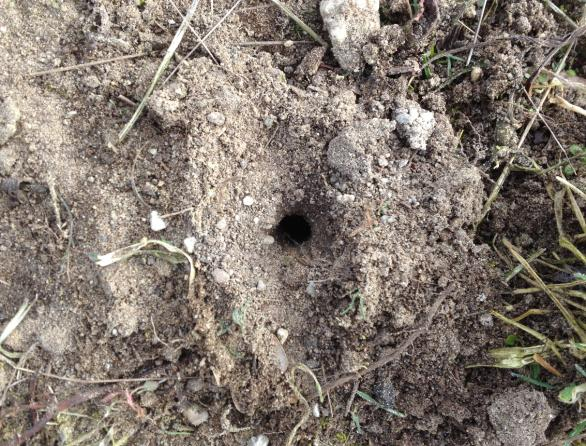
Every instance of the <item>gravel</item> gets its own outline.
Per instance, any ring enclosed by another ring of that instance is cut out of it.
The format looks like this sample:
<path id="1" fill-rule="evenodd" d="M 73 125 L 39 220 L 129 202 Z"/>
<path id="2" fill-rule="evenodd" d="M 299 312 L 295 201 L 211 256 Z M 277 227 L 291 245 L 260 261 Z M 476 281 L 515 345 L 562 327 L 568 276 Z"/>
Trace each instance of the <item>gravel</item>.
<path id="1" fill-rule="evenodd" d="M 223 113 L 219 112 L 212 112 L 207 115 L 207 119 L 209 123 L 219 126 L 225 125 L 226 119 Z"/>
<path id="2" fill-rule="evenodd" d="M 8 97 L 4 97 L 0 96 L 0 146 L 4 144 L 16 133 L 17 127 L 17 123 L 20 118 L 20 112 L 13 100 Z"/>

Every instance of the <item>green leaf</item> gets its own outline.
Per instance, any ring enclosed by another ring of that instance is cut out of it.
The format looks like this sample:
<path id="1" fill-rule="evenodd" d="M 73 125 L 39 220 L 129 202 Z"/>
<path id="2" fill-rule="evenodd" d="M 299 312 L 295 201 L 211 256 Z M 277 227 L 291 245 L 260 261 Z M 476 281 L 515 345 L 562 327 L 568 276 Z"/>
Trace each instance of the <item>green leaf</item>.
<path id="1" fill-rule="evenodd" d="M 579 385 L 574 383 L 567 386 L 560 391 L 558 395 L 558 400 L 566 404 L 573 404 L 577 402 L 580 398 L 583 393 L 586 393 L 586 383 Z"/>
<path id="2" fill-rule="evenodd" d="M 368 402 L 374 405 L 378 408 L 382 409 L 391 414 L 395 416 L 402 417 L 406 417 L 406 414 L 403 413 L 393 409 L 387 407 L 377 401 L 368 394 L 364 392 L 360 391 L 356 391 L 356 395 Z"/>
<path id="3" fill-rule="evenodd" d="M 578 144 L 573 144 L 569 146 L 568 150 L 570 154 L 574 156 L 584 152 L 584 147 Z"/>
<path id="4" fill-rule="evenodd" d="M 583 376 L 586 377 L 586 370 L 578 364 L 575 364 L 575 367 L 578 372 Z"/>
<path id="5" fill-rule="evenodd" d="M 533 379 L 538 379 L 541 373 L 541 369 L 540 365 L 536 363 L 533 363 L 529 366 L 530 370 L 530 374 L 529 376 Z"/>
<path id="6" fill-rule="evenodd" d="M 511 334 L 506 337 L 504 344 L 508 347 L 513 347 L 517 345 L 518 343 L 519 338 L 517 335 Z"/>
<path id="7" fill-rule="evenodd" d="M 543 388 L 547 390 L 553 389 L 553 386 L 549 384 L 539 380 L 520 374 L 511 371 L 511 375 L 523 381 L 536 386 L 539 387 Z"/>
<path id="8" fill-rule="evenodd" d="M 581 421 L 568 433 L 568 438 L 570 439 L 579 435 L 586 431 L 586 419 Z"/>
<path id="9" fill-rule="evenodd" d="M 576 171 L 574 167 L 570 165 L 565 165 L 563 168 L 563 172 L 566 177 L 576 175 Z"/>
<path id="10" fill-rule="evenodd" d="M 360 417 L 354 412 L 352 412 L 351 415 L 352 421 L 355 427 L 357 434 L 362 434 L 362 431 L 360 423 Z"/>

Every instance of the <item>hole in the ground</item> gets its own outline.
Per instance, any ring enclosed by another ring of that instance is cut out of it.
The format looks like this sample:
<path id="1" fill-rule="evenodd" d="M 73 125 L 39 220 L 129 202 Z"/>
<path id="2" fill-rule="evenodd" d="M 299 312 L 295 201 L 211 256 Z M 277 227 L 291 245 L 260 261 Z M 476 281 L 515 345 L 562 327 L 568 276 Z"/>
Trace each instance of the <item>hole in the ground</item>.
<path id="1" fill-rule="evenodd" d="M 312 235 L 312 231 L 311 224 L 305 216 L 297 214 L 290 214 L 283 217 L 277 226 L 276 233 L 278 240 L 284 243 L 296 246 L 300 245 L 309 240 Z"/>

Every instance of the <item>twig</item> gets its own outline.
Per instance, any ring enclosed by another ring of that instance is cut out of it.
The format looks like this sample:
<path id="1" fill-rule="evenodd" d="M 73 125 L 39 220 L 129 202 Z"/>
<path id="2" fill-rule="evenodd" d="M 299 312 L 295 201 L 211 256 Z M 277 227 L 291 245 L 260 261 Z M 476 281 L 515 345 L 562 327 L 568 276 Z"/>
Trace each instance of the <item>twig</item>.
<path id="1" fill-rule="evenodd" d="M 128 55 L 122 56 L 85 63 L 64 67 L 42 71 L 36 72 L 29 74 L 29 77 L 36 77 L 49 74 L 52 74 L 76 70 L 99 65 L 136 58 L 143 57 L 149 54 L 147 53 L 137 53 L 139 54 Z"/>
<path id="2" fill-rule="evenodd" d="M 119 134 L 118 137 L 118 141 L 121 142 L 132 128 L 142 113 L 148 102 L 160 78 L 163 74 L 182 40 L 187 28 L 189 22 L 193 16 L 200 0 L 193 0 L 183 20 L 172 41 L 149 86 L 145 94 L 135 112 L 130 120 Z"/>
<path id="3" fill-rule="evenodd" d="M 511 171 L 512 164 L 514 163 L 516 156 L 513 155 L 503 170 L 482 209 L 481 214 L 475 225 L 476 229 L 484 219 L 492 207 L 492 204 L 498 196 L 503 185 Z M 543 94 L 537 107 L 528 123 L 526 125 L 517 145 L 517 150 L 521 149 L 539 113 L 553 88 L 554 87 L 550 83 Z M 556 74 L 562 71 L 565 65 L 565 63 L 572 49 L 572 45 L 569 45 L 562 59 L 558 65 L 556 70 Z"/>
<path id="4" fill-rule="evenodd" d="M 203 47 L 206 51 L 212 60 L 218 65 L 219 65 L 219 63 L 215 57 L 204 42 L 203 42 L 201 38 L 197 32 L 189 22 L 188 26 L 190 30 L 194 35 L 198 41 Z M 184 19 L 184 17 L 180 10 L 173 1 L 174 0 L 169 0 L 174 9 L 176 10 L 182 19 Z M 213 1 L 212 3 L 212 16 L 213 14 Z"/>
<path id="5" fill-rule="evenodd" d="M 562 185 L 566 186 L 578 194 L 584 199 L 586 199 L 586 193 L 568 181 L 564 178 L 557 176 L 556 175 L 556 180 L 562 184 Z"/>
<path id="6" fill-rule="evenodd" d="M 226 13 L 208 32 L 201 40 L 198 44 L 193 47 L 185 57 L 183 57 L 177 65 L 165 79 L 163 80 L 162 85 L 165 85 L 169 80 L 177 71 L 182 64 L 190 57 L 191 57 L 201 44 L 206 41 L 209 37 L 229 16 L 239 5 L 243 0 L 237 0 L 235 3 Z"/>
<path id="7" fill-rule="evenodd" d="M 0 355 L 0 360 L 7 364 L 15 370 L 26 373 L 42 376 L 53 379 L 80 384 L 86 384 L 90 385 L 95 384 L 112 384 L 116 383 L 139 382 L 162 380 L 173 380 L 190 379 L 186 376 L 185 378 L 174 376 L 152 377 L 138 378 L 101 379 L 88 379 L 68 377 L 40 371 L 33 370 L 19 366 L 2 355 Z"/>
<path id="8" fill-rule="evenodd" d="M 350 413 L 352 405 L 359 387 L 360 381 L 356 380 L 354 383 L 352 391 L 346 405 L 344 416 L 346 416 Z"/>
<path id="9" fill-rule="evenodd" d="M 569 16 L 550 0 L 543 0 L 546 5 L 551 8 L 554 12 L 562 17 L 569 24 L 575 29 L 579 27 L 578 26 Z"/>
<path id="10" fill-rule="evenodd" d="M 400 357 L 415 341 L 420 336 L 427 331 L 440 307 L 444 300 L 453 292 L 453 287 L 451 287 L 440 293 L 440 294 L 426 315 L 426 317 L 421 326 L 410 334 L 399 346 L 392 351 L 384 354 L 376 361 L 361 371 L 344 375 L 322 386 L 323 393 L 363 377 L 377 369 L 384 366 Z"/>
<path id="11" fill-rule="evenodd" d="M 281 45 L 287 47 L 291 46 L 295 44 L 310 44 L 314 41 L 306 40 L 295 41 L 287 40 L 275 40 L 273 41 L 257 41 L 243 42 L 237 43 L 237 46 L 243 47 L 254 46 L 272 46 Z"/>
<path id="12" fill-rule="evenodd" d="M 321 45 L 327 48 L 328 44 L 314 31 L 307 25 L 287 6 L 279 0 L 270 0 L 278 7 L 288 16 L 311 37 L 317 42 Z"/>
<path id="13" fill-rule="evenodd" d="M 466 67 L 468 67 L 471 61 L 473 54 L 478 38 L 480 30 L 484 16 L 486 7 L 488 0 L 484 0 L 481 11 L 479 19 L 474 36 L 472 49 L 471 47 L 466 63 Z"/>
<path id="14" fill-rule="evenodd" d="M 79 394 L 72 397 L 59 403 L 54 407 L 49 409 L 44 416 L 29 429 L 21 434 L 17 434 L 13 440 L 1 444 L 0 446 L 18 446 L 26 443 L 44 428 L 51 419 L 58 414 L 68 409 L 100 396 L 108 391 L 108 388 L 101 388 L 85 394 Z"/>

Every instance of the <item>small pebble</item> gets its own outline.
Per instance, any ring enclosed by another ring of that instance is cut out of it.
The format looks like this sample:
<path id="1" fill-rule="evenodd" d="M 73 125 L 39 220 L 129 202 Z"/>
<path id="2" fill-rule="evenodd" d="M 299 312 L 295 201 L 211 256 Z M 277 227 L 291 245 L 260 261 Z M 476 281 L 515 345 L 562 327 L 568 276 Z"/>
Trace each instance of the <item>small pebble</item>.
<path id="1" fill-rule="evenodd" d="M 263 236 L 262 243 L 264 245 L 272 245 L 275 241 L 274 237 L 268 235 L 264 237 Z"/>
<path id="2" fill-rule="evenodd" d="M 156 232 L 160 231 L 166 228 L 167 226 L 166 222 L 161 218 L 160 214 L 156 211 L 151 211 L 150 218 L 150 224 L 151 230 L 155 231 Z"/>
<path id="3" fill-rule="evenodd" d="M 196 242 L 196 241 L 195 237 L 191 236 L 184 239 L 183 243 L 185 248 L 188 253 L 193 254 Z"/>
<path id="4" fill-rule="evenodd" d="M 259 280 L 256 287 L 258 291 L 262 291 L 266 290 L 266 285 L 263 280 Z"/>
<path id="5" fill-rule="evenodd" d="M 224 124 L 226 120 L 225 115 L 220 112 L 212 112 L 207 115 L 207 119 L 209 123 L 219 126 L 225 125 Z"/>
<path id="6" fill-rule="evenodd" d="M 223 230 L 226 229 L 227 225 L 227 221 L 225 218 L 221 218 L 216 224 L 216 228 L 219 230 Z"/>
<path id="7" fill-rule="evenodd" d="M 183 415 L 190 424 L 196 427 L 208 421 L 209 413 L 204 409 L 198 405 L 194 404 L 183 411 Z"/>
<path id="8" fill-rule="evenodd" d="M 260 436 L 251 437 L 247 443 L 247 446 L 268 446 L 269 444 L 269 440 L 267 436 L 263 435 L 258 435 Z"/>
<path id="9" fill-rule="evenodd" d="M 254 199 L 252 196 L 248 195 L 244 197 L 242 201 L 243 205 L 248 206 L 252 206 L 254 203 Z"/>
<path id="10" fill-rule="evenodd" d="M 492 315 L 488 314 L 484 314 L 479 317 L 480 324 L 486 327 L 492 327 L 493 325 L 493 319 Z"/>
<path id="11" fill-rule="evenodd" d="M 288 330 L 282 327 L 278 329 L 276 333 L 277 337 L 281 343 L 282 344 L 284 344 L 288 338 L 289 334 Z"/>
<path id="12" fill-rule="evenodd" d="M 217 268 L 213 270 L 212 275 L 213 278 L 216 283 L 221 284 L 225 284 L 229 282 L 230 278 L 229 274 L 224 270 L 222 269 Z"/>
<path id="13" fill-rule="evenodd" d="M 355 200 L 355 195 L 351 194 L 338 194 L 336 198 L 338 202 L 342 204 L 354 202 Z"/>
<path id="14" fill-rule="evenodd" d="M 202 379 L 198 378 L 188 379 L 186 386 L 186 388 L 189 392 L 196 393 L 200 391 L 205 387 L 204 382 Z"/>
<path id="15" fill-rule="evenodd" d="M 318 293 L 317 294 L 317 289 L 315 283 L 316 282 L 310 281 L 308 284 L 306 288 L 306 292 L 309 296 L 314 297 L 316 297 Z"/>
<path id="16" fill-rule="evenodd" d="M 476 82 L 479 81 L 483 74 L 483 72 L 481 68 L 479 67 L 473 67 L 470 74 L 470 78 L 472 82 Z"/>
<path id="17" fill-rule="evenodd" d="M 319 418 L 320 416 L 320 409 L 318 403 L 314 403 L 314 404 L 312 407 L 312 413 L 315 418 Z"/>
<path id="18" fill-rule="evenodd" d="M 383 157 L 379 157 L 378 160 L 378 165 L 381 167 L 385 167 L 389 165 L 389 163 L 387 159 Z"/>

